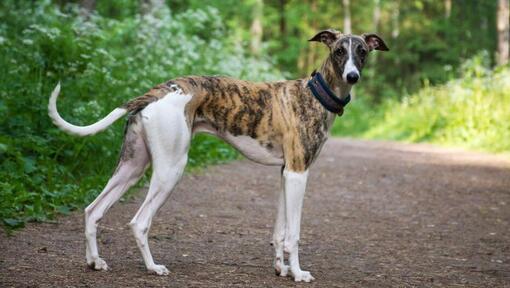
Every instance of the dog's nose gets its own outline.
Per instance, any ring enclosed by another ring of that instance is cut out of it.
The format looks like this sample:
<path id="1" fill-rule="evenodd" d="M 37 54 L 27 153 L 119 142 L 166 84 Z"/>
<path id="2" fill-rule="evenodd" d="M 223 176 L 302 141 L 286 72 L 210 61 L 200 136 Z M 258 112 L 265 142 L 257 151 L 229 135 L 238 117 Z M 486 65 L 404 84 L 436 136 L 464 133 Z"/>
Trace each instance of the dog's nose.
<path id="1" fill-rule="evenodd" d="M 355 84 L 359 79 L 359 74 L 355 72 L 351 72 L 347 74 L 346 78 L 348 83 L 351 84 Z"/>

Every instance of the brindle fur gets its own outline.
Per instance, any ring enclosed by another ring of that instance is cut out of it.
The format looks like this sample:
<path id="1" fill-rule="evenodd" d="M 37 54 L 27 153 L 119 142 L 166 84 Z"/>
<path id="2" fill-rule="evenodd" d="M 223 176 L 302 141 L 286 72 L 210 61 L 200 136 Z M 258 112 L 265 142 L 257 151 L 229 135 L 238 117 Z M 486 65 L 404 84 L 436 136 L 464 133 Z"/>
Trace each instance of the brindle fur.
<path id="1" fill-rule="evenodd" d="M 286 168 L 298 172 L 305 171 L 314 161 L 327 137 L 334 115 L 327 111 L 313 96 L 306 85 L 308 79 L 274 82 L 255 83 L 226 77 L 193 76 L 174 79 L 156 86 L 143 95 L 126 103 L 123 107 L 129 110 L 132 115 L 140 111 L 149 104 L 162 98 L 170 92 L 181 89 L 183 93 L 193 95 L 192 100 L 187 104 L 185 113 L 190 129 L 200 124 L 205 124 L 209 125 L 221 133 L 227 132 L 235 136 L 246 136 L 250 137 L 269 150 L 282 151 Z M 332 89 L 336 91 L 347 91 L 351 88 L 342 80 L 343 69 L 347 57 L 337 51 L 345 48 L 345 44 L 350 38 L 358 53 L 362 50 L 369 51 L 369 47 L 362 37 L 347 35 L 334 41 L 333 45 L 328 45 L 331 52 L 319 70 Z M 355 57 L 355 64 L 360 72 L 365 61 L 364 56 Z"/>
<path id="2" fill-rule="evenodd" d="M 310 93 L 305 79 L 267 83 L 255 83 L 224 77 L 205 77 L 189 76 L 175 79 L 155 87 L 144 95 L 127 103 L 123 106 L 133 113 L 140 111 L 147 105 L 163 97 L 172 91 L 172 87 L 178 87 L 186 94 L 194 95 L 192 99 L 186 106 L 186 115 L 189 122 L 195 125 L 203 123 L 210 125 L 220 133 L 227 132 L 235 136 L 248 136 L 258 141 L 260 145 L 270 150 L 279 150 L 284 152 L 285 166 L 294 171 L 305 171 L 313 161 L 327 137 L 327 132 L 331 124 L 331 116 Z"/>

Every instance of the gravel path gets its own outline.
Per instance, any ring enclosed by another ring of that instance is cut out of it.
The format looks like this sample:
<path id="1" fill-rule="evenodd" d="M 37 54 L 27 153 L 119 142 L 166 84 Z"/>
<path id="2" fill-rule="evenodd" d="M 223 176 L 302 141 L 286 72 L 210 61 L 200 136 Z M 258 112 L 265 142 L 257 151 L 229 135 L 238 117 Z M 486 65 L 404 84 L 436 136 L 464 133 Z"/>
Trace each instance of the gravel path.
<path id="1" fill-rule="evenodd" d="M 341 139 L 333 139 L 328 142 L 311 172 L 304 206 L 300 254 L 303 269 L 310 270 L 316 279 L 312 284 L 295 284 L 288 278 L 274 276 L 272 265 L 273 250 L 270 242 L 276 207 L 276 192 L 279 188 L 279 168 L 262 166 L 244 160 L 213 167 L 196 174 L 185 176 L 167 203 L 154 220 L 150 239 L 153 255 L 157 263 L 166 264 L 172 274 L 166 277 L 148 275 L 127 224 L 142 201 L 142 195 L 113 207 L 101 223 L 99 236 L 100 252 L 111 268 L 109 272 L 97 272 L 86 268 L 82 213 L 78 212 L 66 217 L 60 217 L 56 223 L 31 224 L 9 237 L 0 231 L 0 287 L 296 287 L 510 287 L 510 159 L 504 157 L 429 146 Z"/>

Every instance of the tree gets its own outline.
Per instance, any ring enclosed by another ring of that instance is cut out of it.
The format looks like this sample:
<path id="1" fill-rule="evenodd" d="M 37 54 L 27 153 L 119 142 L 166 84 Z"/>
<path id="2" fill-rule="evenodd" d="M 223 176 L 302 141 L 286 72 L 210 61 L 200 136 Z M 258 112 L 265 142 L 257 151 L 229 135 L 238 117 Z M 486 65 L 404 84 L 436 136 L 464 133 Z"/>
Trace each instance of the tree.
<path id="1" fill-rule="evenodd" d="M 499 0 L 497 11 L 497 25 L 498 39 L 497 62 L 498 65 L 504 65 L 508 63 L 509 59 L 509 35 L 510 37 L 509 21 L 510 17 L 509 12 L 509 0 Z"/>
<path id="2" fill-rule="evenodd" d="M 344 20 L 343 33 L 347 34 L 351 34 L 352 33 L 351 24 L 350 5 L 350 0 L 343 0 L 344 18 Z"/>
<path id="3" fill-rule="evenodd" d="M 286 0 L 279 0 L 279 5 L 278 9 L 279 13 L 279 30 L 282 43 L 282 47 L 285 48 L 287 45 L 287 38 L 286 40 L 287 30 L 286 19 L 285 12 Z"/>
<path id="4" fill-rule="evenodd" d="M 163 0 L 140 0 L 140 11 L 142 15 L 150 14 L 156 11 L 160 8 L 165 6 L 165 1 Z"/>
<path id="5" fill-rule="evenodd" d="M 445 11 L 445 18 L 448 19 L 450 18 L 451 14 L 452 4 L 452 0 L 446 0 L 444 1 Z"/>
<path id="6" fill-rule="evenodd" d="M 90 11 L 94 10 L 96 5 L 96 1 L 94 0 L 81 0 L 80 3 L 81 7 L 89 11 Z"/>
<path id="7" fill-rule="evenodd" d="M 251 35 L 251 39 L 250 44 L 251 51 L 255 56 L 260 54 L 263 31 L 262 23 L 263 5 L 264 5 L 263 0 L 256 0 L 253 6 L 252 15 L 253 13 L 253 18 L 250 30 Z"/>
<path id="8" fill-rule="evenodd" d="M 381 16 L 381 11 L 380 0 L 374 0 L 373 20 L 373 27 L 372 32 L 376 33 L 379 31 L 379 27 Z"/>
<path id="9" fill-rule="evenodd" d="M 392 22 L 392 26 L 391 35 L 393 39 L 395 39 L 399 36 L 400 32 L 400 25 L 399 21 L 400 9 L 399 1 L 395 1 L 393 4 L 391 15 Z"/>
<path id="10" fill-rule="evenodd" d="M 85 17 L 88 17 L 93 10 L 94 12 L 96 5 L 96 1 L 94 0 L 81 0 L 80 3 L 81 9 L 82 7 L 81 12 L 80 14 Z"/>

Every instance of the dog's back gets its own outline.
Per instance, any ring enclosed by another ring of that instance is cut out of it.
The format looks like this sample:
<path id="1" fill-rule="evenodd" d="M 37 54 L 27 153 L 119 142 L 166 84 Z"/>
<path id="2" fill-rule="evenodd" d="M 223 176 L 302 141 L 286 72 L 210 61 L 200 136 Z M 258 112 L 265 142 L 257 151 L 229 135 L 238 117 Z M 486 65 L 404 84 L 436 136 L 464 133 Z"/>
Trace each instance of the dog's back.
<path id="1" fill-rule="evenodd" d="M 225 77 L 195 76 L 189 76 L 175 79 L 156 86 L 143 95 L 128 102 L 123 106 L 133 114 L 143 110 L 146 106 L 167 96 L 180 89 L 185 94 L 192 95 L 192 99 L 186 104 L 185 113 L 189 126 L 194 132 L 199 131 L 206 132 L 219 136 L 231 144 L 252 160 L 266 164 L 282 165 L 281 161 L 258 159 L 273 156 L 282 159 L 284 138 L 295 138 L 294 141 L 306 143 L 320 143 L 326 135 L 330 120 L 324 110 L 308 93 L 304 80 L 299 80 L 275 82 L 263 82 L 257 83 Z M 296 165 L 301 166 L 308 165 L 313 159 L 312 154 L 321 147 L 313 148 L 296 145 L 300 149 L 294 153 L 303 156 Z M 235 143 L 240 137 L 251 142 L 249 146 L 259 146 L 265 150 L 264 155 L 252 155 L 254 151 L 241 151 L 247 145 L 239 145 Z M 310 137 L 317 138 L 316 142 L 302 137 Z M 312 151 L 309 155 L 305 151 Z"/>

